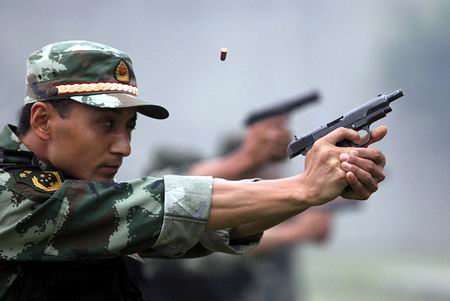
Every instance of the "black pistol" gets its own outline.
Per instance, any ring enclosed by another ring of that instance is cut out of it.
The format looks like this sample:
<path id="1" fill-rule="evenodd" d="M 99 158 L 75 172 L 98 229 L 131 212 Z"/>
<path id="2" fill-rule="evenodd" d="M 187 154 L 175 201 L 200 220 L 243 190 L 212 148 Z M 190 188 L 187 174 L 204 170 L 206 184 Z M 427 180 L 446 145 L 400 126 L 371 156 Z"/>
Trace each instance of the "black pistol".
<path id="1" fill-rule="evenodd" d="M 392 111 L 390 104 L 393 101 L 403 96 L 402 90 L 398 90 L 386 95 L 380 94 L 375 98 L 354 109 L 346 114 L 327 124 L 299 138 L 295 137 L 295 140 L 290 143 L 288 147 L 288 155 L 290 160 L 300 154 L 305 155 L 313 145 L 315 141 L 326 135 L 339 127 L 343 127 L 366 132 L 364 141 L 360 144 L 356 145 L 348 141 L 342 141 L 337 144 L 339 146 L 353 146 L 360 147 L 365 145 L 370 141 L 371 135 L 369 127 L 372 123 L 386 116 L 386 114 Z"/>
<path id="2" fill-rule="evenodd" d="M 291 100 L 285 101 L 281 103 L 264 109 L 256 111 L 252 113 L 246 118 L 245 122 L 245 126 L 249 126 L 261 120 L 280 115 L 285 115 L 296 109 L 298 109 L 303 106 L 314 102 L 318 101 L 320 97 L 319 93 L 316 90 L 307 94 L 302 95 L 296 98 Z"/>

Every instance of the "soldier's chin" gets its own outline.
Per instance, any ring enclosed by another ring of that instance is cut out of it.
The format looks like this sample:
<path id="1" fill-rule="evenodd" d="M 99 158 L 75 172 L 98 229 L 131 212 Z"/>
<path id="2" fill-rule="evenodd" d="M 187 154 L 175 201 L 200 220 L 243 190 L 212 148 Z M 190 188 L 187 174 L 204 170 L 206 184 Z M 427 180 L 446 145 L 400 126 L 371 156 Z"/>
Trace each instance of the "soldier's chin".
<path id="1" fill-rule="evenodd" d="M 96 178 L 92 179 L 93 181 L 100 182 L 109 183 L 114 181 L 114 177 L 94 177 Z"/>
<path id="2" fill-rule="evenodd" d="M 99 168 L 96 174 L 97 181 L 113 181 L 118 169 L 117 167 L 113 167 L 101 166 L 103 167 Z"/>
<path id="3" fill-rule="evenodd" d="M 99 182 L 113 182 L 114 180 L 115 173 L 113 174 L 98 174 L 94 176 L 91 180 Z"/>

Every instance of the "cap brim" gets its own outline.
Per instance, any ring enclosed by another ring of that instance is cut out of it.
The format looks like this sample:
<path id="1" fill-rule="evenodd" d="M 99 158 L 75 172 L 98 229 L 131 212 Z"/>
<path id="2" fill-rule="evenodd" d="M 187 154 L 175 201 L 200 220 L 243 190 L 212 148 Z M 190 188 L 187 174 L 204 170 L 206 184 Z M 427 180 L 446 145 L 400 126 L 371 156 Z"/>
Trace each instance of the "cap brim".
<path id="1" fill-rule="evenodd" d="M 109 93 L 107 94 L 95 94 L 85 95 L 69 96 L 69 98 L 80 103 L 96 107 L 103 108 L 120 108 L 137 107 L 137 112 L 149 117 L 157 119 L 164 119 L 169 116 L 169 112 L 163 107 L 159 105 L 153 104 L 128 94 L 120 93 Z"/>

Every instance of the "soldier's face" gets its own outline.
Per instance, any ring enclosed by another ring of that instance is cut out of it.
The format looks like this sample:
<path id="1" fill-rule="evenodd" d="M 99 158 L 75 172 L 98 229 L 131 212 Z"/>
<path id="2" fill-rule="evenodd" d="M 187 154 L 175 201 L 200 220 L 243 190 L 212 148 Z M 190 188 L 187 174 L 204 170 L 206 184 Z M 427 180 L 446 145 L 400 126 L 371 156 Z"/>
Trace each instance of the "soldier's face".
<path id="1" fill-rule="evenodd" d="M 66 175 L 81 180 L 112 181 L 122 163 L 123 158 L 131 154 L 131 135 L 136 123 L 136 108 L 112 109 L 101 109 L 76 103 L 65 119 L 56 115 L 51 128 L 51 136 L 48 146 L 48 158 L 51 164 Z"/>

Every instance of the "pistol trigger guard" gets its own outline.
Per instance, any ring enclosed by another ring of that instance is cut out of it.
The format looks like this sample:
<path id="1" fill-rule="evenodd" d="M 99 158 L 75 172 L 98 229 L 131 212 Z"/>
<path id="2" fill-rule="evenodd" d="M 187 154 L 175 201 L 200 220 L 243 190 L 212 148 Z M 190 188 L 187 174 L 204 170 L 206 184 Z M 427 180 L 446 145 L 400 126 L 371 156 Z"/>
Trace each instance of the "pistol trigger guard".
<path id="1" fill-rule="evenodd" d="M 365 127 L 358 131 L 358 134 L 361 131 L 365 131 L 366 133 L 366 135 L 364 137 L 364 141 L 358 145 L 354 145 L 358 147 L 363 147 L 367 145 L 371 139 L 371 132 L 369 126 L 370 125 L 365 126 Z"/>

